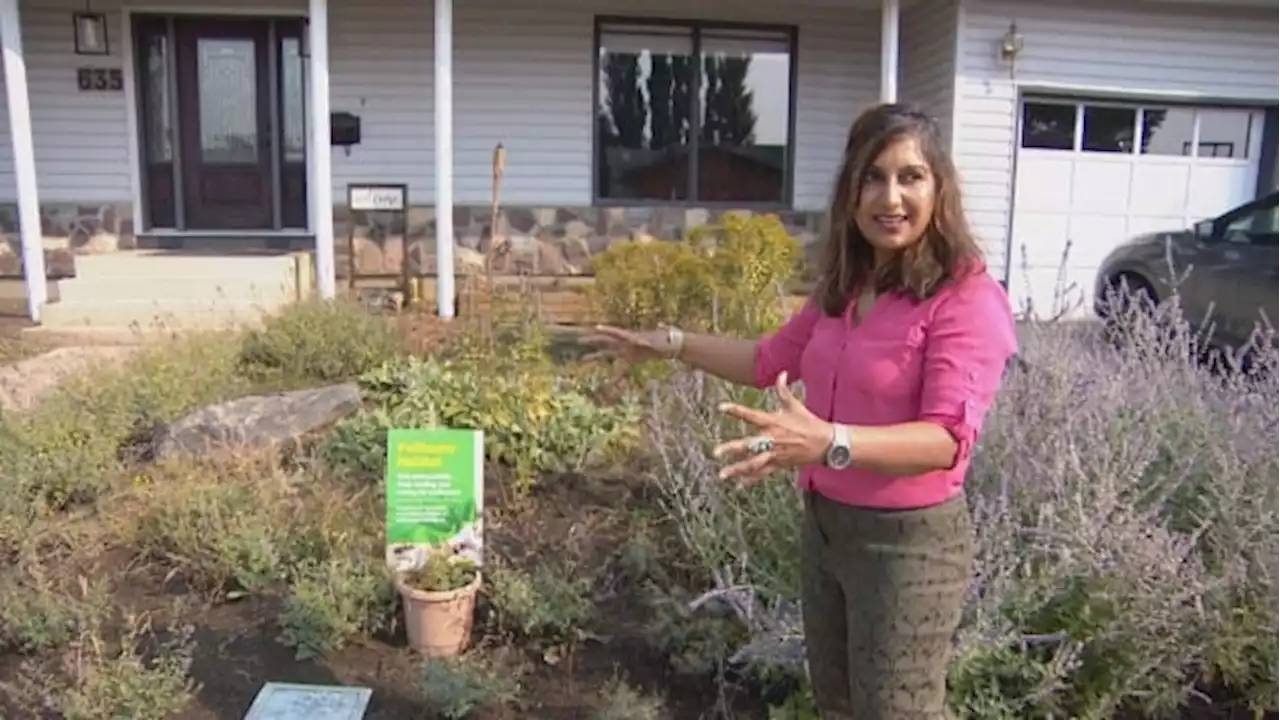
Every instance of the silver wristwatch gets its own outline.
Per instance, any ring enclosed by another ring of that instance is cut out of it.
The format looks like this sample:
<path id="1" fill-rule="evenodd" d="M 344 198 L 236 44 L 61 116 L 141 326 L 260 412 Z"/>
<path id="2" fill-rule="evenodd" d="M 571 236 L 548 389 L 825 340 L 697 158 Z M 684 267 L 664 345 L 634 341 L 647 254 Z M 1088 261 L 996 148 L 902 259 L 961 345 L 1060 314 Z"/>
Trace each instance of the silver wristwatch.
<path id="1" fill-rule="evenodd" d="M 852 464 L 852 455 L 849 428 L 845 425 L 833 424 L 832 440 L 827 450 L 825 460 L 826 466 L 836 470 L 845 470 Z"/>

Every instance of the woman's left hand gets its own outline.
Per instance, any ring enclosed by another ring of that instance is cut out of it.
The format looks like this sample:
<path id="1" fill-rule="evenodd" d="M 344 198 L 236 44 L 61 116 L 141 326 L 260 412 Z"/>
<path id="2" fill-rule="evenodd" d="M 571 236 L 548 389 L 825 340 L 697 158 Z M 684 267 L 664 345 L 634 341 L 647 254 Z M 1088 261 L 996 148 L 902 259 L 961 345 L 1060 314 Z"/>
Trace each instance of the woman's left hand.
<path id="1" fill-rule="evenodd" d="M 721 479 L 737 478 L 742 486 L 753 485 L 777 470 L 822 462 L 832 440 L 833 430 L 832 426 L 809 411 L 800 400 L 793 395 L 788 386 L 787 374 L 782 372 L 776 382 L 776 390 L 781 402 L 780 410 L 772 413 L 761 411 L 730 403 L 721 405 L 720 410 L 757 427 L 757 433 L 749 437 L 727 442 L 716 447 L 713 454 L 717 459 L 746 457 L 723 469 L 720 474 Z"/>

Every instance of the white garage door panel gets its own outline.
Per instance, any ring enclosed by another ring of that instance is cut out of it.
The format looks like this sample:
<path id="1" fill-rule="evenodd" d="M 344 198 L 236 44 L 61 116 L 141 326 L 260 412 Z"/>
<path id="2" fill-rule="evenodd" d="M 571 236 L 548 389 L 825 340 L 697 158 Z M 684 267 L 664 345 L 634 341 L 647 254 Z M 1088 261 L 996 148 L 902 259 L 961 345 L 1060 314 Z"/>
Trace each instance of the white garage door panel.
<path id="1" fill-rule="evenodd" d="M 1013 246 L 1010 290 L 1016 306 L 1042 317 L 1091 313 L 1096 270 L 1114 247 L 1141 233 L 1184 228 L 1201 219 L 1214 216 L 1255 197 L 1264 113 L 1252 110 L 1183 107 L 1169 108 L 1154 104 L 1029 98 L 1024 104 L 1019 138 L 1012 231 Z"/>

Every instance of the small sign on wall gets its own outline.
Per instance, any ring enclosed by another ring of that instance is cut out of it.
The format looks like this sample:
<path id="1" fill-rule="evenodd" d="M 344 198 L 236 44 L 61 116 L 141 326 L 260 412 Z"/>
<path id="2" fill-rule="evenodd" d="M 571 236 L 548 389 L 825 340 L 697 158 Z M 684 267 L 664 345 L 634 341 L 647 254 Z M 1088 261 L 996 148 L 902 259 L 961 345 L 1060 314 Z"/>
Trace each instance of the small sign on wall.
<path id="1" fill-rule="evenodd" d="M 404 211 L 406 207 L 407 185 L 378 184 L 360 185 L 353 184 L 348 187 L 348 202 L 350 210 L 363 211 Z"/>
<path id="2" fill-rule="evenodd" d="M 79 90 L 83 92 L 114 92 L 123 91 L 124 87 L 123 76 L 123 70 L 116 68 L 78 68 L 77 73 L 77 82 Z"/>

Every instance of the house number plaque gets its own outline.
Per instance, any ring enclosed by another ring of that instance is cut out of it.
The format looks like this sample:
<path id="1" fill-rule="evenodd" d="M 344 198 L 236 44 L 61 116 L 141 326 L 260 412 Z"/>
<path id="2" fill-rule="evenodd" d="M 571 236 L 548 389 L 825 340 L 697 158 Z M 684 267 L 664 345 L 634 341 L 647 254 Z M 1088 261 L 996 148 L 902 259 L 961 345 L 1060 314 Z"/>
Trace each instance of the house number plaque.
<path id="1" fill-rule="evenodd" d="M 119 69 L 107 68 L 78 68 L 77 73 L 77 82 L 79 90 L 83 92 L 115 92 L 124 90 L 123 71 Z"/>

